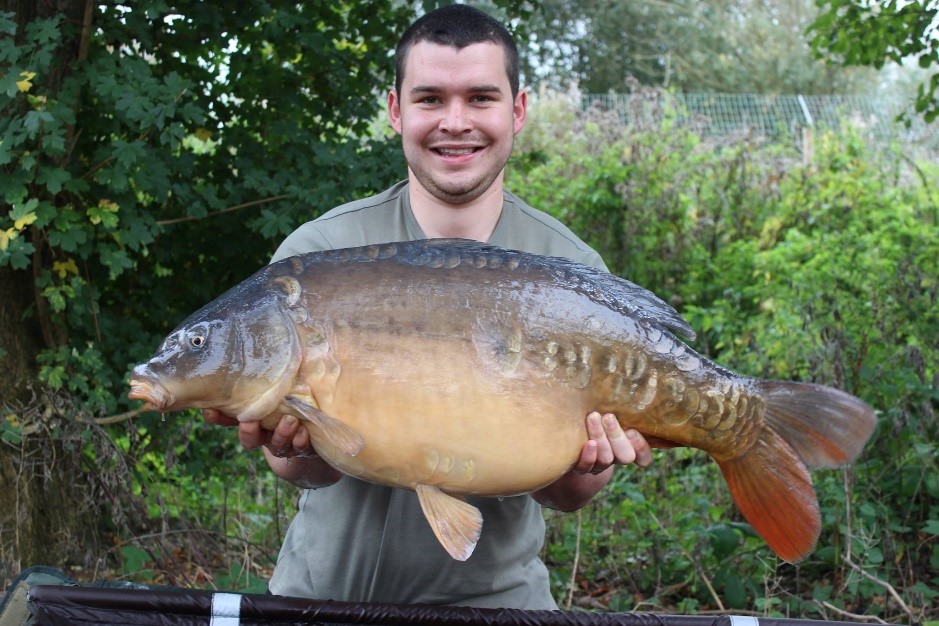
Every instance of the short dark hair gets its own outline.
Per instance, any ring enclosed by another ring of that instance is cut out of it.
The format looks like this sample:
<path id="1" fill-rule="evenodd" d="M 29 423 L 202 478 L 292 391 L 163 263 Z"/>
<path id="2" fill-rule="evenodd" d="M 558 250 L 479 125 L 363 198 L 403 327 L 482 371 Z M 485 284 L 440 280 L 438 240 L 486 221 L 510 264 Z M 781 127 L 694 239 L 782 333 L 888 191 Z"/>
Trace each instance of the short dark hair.
<path id="1" fill-rule="evenodd" d="M 408 54 L 413 46 L 422 41 L 453 47 L 459 50 L 476 43 L 491 42 L 502 46 L 505 56 L 506 71 L 509 81 L 513 99 L 519 91 L 518 51 L 512 36 L 500 22 L 481 10 L 462 4 L 453 4 L 433 10 L 415 21 L 403 34 L 396 48 L 396 65 L 395 88 L 399 95 L 404 78 L 404 70 Z"/>

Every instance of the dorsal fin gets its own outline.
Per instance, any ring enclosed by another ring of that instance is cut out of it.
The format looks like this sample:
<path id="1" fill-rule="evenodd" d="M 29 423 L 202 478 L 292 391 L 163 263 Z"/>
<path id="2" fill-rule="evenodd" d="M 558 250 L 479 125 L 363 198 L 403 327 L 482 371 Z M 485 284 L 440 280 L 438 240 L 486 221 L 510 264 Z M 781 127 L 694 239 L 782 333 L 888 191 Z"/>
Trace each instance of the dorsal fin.
<path id="1" fill-rule="evenodd" d="M 621 277 L 562 257 L 543 256 L 521 252 L 464 239 L 432 239 L 397 245 L 407 248 L 412 245 L 421 250 L 445 248 L 449 252 L 457 251 L 468 254 L 497 255 L 507 261 L 513 259 L 518 261 L 519 266 L 539 267 L 555 276 L 559 281 L 583 290 L 591 299 L 604 304 L 615 310 L 693 340 L 696 334 L 686 320 L 670 305 L 649 290 Z"/>

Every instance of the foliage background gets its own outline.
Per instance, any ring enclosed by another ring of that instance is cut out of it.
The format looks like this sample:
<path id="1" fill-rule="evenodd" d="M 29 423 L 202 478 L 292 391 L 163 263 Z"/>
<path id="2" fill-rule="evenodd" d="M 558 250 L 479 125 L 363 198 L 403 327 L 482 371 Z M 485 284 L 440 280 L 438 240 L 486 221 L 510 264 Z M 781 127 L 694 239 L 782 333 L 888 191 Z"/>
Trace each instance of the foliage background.
<path id="1" fill-rule="evenodd" d="M 391 84 L 389 48 L 419 7 L 404 3 L 247 3 L 234 13 L 212 2 L 146 0 L 133 5 L 72 3 L 75 10 L 38 14 L 33 3 L 4 2 L 0 24 L 0 293 L 11 294 L 0 318 L 0 362 L 4 367 L 0 444 L 2 578 L 36 562 L 75 565 L 86 575 L 261 591 L 291 512 L 296 492 L 272 479 L 259 455 L 244 455 L 230 433 L 207 427 L 198 416 L 140 414 L 123 398 L 128 373 L 179 320 L 264 264 L 287 231 L 338 203 L 384 188 L 405 174 L 397 142 L 379 129 L 382 98 L 374 86 Z M 628 126 L 597 111 L 580 112 L 570 98 L 544 91 L 536 99 L 509 170 L 509 188 L 571 225 L 602 253 L 612 270 L 669 297 L 701 334 L 694 348 L 746 374 L 830 383 L 860 395 L 882 412 L 881 425 L 863 458 L 852 468 L 815 474 L 826 528 L 817 552 L 798 568 L 779 563 L 737 517 L 713 465 L 691 451 L 664 451 L 647 473 L 619 472 L 607 495 L 576 516 L 552 516 L 546 552 L 559 602 L 587 608 L 688 611 L 728 610 L 838 618 L 862 615 L 887 621 L 937 620 L 939 556 L 939 482 L 937 469 L 939 200 L 937 165 L 906 159 L 900 146 L 875 150 L 849 130 L 817 133 L 812 158 L 758 138 L 726 144 L 702 138 L 667 119 L 654 127 Z M 486 6 L 514 24 L 525 41 L 575 47 L 582 64 L 554 74 L 616 88 L 609 72 L 641 76 L 647 85 L 709 86 L 692 73 L 709 57 L 722 88 L 801 91 L 830 80 L 871 85 L 812 60 L 801 34 L 817 11 L 787 13 L 785 40 L 803 52 L 782 54 L 798 72 L 781 71 L 771 84 L 743 87 L 769 75 L 752 52 L 774 37 L 728 42 L 706 27 L 680 31 L 703 3 L 631 3 L 624 24 L 672 24 L 668 29 L 630 34 L 634 53 L 598 54 L 617 34 L 609 5 L 585 7 L 610 18 L 584 40 L 558 33 L 555 18 L 590 3 L 546 3 L 541 8 L 509 1 Z M 769 28 L 776 10 L 758 2 L 714 3 L 704 25 L 746 15 Z M 547 64 L 526 48 L 527 76 L 534 82 Z M 683 50 L 662 47 L 677 40 L 693 48 L 679 66 Z"/>
<path id="2" fill-rule="evenodd" d="M 723 364 L 756 377 L 810 380 L 850 390 L 879 409 L 882 423 L 862 458 L 850 469 L 815 473 L 825 527 L 818 551 L 796 568 L 776 561 L 734 512 L 717 468 L 698 452 L 668 451 L 640 476 L 620 471 L 608 497 L 592 504 L 577 518 L 557 516 L 549 549 L 558 597 L 571 592 L 587 607 L 701 610 L 741 609 L 845 619 L 857 614 L 917 620 L 936 613 L 939 555 L 936 539 L 939 479 L 936 460 L 939 353 L 937 346 L 939 261 L 937 167 L 933 162 L 911 167 L 897 147 L 885 150 L 866 144 L 852 128 L 816 134 L 814 159 L 792 152 L 791 142 L 772 144 L 754 140 L 724 145 L 703 139 L 666 119 L 660 127 L 621 126 L 616 118 L 599 111 L 578 112 L 569 97 L 542 98 L 521 142 L 508 184 L 539 206 L 548 207 L 601 250 L 612 270 L 668 296 L 701 333 L 694 347 Z"/>

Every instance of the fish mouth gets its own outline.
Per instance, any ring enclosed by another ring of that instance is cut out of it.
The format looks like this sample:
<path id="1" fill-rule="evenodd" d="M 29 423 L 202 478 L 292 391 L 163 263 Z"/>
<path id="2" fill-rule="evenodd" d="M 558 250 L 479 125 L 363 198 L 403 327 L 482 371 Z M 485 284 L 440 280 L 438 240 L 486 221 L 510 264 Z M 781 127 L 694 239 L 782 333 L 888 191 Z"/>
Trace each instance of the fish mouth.
<path id="1" fill-rule="evenodd" d="M 143 410 L 148 410 L 165 411 L 172 405 L 175 399 L 163 386 L 145 380 L 133 379 L 129 382 L 131 390 L 128 394 L 128 398 L 134 400 L 142 400 L 146 402 Z"/>

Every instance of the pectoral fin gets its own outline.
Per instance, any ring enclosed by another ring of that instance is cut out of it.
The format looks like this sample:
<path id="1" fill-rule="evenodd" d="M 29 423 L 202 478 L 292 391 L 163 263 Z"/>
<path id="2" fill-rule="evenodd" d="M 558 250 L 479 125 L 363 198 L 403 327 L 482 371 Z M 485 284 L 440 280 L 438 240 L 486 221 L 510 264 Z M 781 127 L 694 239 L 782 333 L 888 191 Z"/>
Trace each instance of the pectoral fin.
<path id="1" fill-rule="evenodd" d="M 679 447 L 684 447 L 683 444 L 678 443 L 670 440 L 648 435 L 644 435 L 645 438 L 650 447 L 656 449 L 669 449 Z"/>
<path id="2" fill-rule="evenodd" d="M 480 510 L 463 500 L 444 493 L 434 486 L 419 484 L 415 489 L 425 516 L 438 540 L 454 560 L 465 561 L 470 557 L 480 536 L 482 524 L 482 516 Z"/>
<path id="3" fill-rule="evenodd" d="M 352 456 L 356 456 L 364 447 L 364 439 L 357 431 L 340 421 L 325 414 L 310 402 L 297 396 L 290 395 L 283 400 L 284 412 L 291 414 L 302 420 L 315 426 L 329 442 L 339 450 Z"/>

